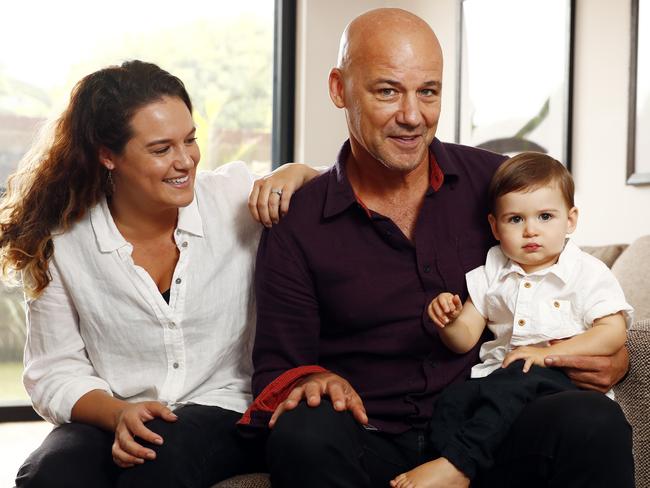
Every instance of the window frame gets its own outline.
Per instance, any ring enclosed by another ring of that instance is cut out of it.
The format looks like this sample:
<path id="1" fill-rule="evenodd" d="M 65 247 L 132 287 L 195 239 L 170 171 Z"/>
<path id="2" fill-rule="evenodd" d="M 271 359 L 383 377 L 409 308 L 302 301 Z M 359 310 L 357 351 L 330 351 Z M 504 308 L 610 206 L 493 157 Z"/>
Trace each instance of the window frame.
<path id="1" fill-rule="evenodd" d="M 297 0 L 275 0 L 274 66 L 273 85 L 272 155 L 272 168 L 275 169 L 281 165 L 293 161 L 294 153 L 295 107 L 296 53 L 297 9 Z"/>

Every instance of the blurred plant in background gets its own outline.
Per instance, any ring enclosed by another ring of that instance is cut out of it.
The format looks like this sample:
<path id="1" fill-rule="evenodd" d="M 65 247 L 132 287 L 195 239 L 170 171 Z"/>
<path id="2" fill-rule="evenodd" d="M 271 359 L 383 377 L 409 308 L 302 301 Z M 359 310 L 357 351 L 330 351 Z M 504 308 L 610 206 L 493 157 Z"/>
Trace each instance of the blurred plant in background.
<path id="1" fill-rule="evenodd" d="M 255 173 L 270 171 L 273 75 L 273 2 L 266 0 L 240 0 L 235 3 L 222 0 L 197 0 L 181 5 L 171 0 L 114 1 L 109 8 L 100 11 L 79 0 L 60 0 L 53 4 L 40 0 L 28 0 L 3 7 L 3 28 L 0 32 L 0 41 L 5 47 L 0 54 L 0 191 L 46 121 L 57 116 L 65 108 L 73 85 L 84 76 L 98 69 L 132 59 L 154 62 L 183 80 L 193 101 L 198 140 L 202 155 L 200 169 L 213 169 L 231 160 L 245 160 Z M 25 321 L 22 290 L 0 284 L 0 402 L 27 399 L 19 380 L 25 336 Z"/>

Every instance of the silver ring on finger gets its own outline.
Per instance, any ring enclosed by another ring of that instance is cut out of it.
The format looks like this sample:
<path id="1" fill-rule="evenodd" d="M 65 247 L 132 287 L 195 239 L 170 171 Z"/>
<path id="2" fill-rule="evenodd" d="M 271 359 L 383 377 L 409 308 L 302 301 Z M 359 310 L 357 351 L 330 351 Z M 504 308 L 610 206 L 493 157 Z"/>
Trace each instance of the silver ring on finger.
<path id="1" fill-rule="evenodd" d="M 271 189 L 270 192 L 272 194 L 277 194 L 280 198 L 282 195 L 283 191 L 280 189 Z"/>

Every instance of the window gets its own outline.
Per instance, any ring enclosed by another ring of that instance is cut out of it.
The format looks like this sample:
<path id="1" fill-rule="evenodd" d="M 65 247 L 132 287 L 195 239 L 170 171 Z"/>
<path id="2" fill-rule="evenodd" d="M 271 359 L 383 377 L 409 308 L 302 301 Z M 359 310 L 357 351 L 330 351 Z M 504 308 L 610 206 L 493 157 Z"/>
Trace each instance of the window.
<path id="1" fill-rule="evenodd" d="M 0 44 L 6 47 L 0 51 L 0 191 L 44 122 L 60 113 L 75 82 L 94 70 L 130 59 L 139 59 L 154 62 L 183 80 L 192 98 L 198 138 L 202 153 L 200 169 L 212 169 L 230 160 L 245 160 L 256 174 L 267 172 L 271 166 L 271 128 L 273 116 L 274 9 L 288 5 L 295 13 L 295 1 L 243 0 L 232 2 L 205 0 L 190 2 L 116 0 L 99 8 L 80 0 L 63 0 L 56 2 L 37 0 L 11 3 L 3 6 L 4 25 L 0 32 Z M 20 381 L 22 353 L 25 336 L 22 291 L 0 285 L 0 407 L 28 401 Z"/>

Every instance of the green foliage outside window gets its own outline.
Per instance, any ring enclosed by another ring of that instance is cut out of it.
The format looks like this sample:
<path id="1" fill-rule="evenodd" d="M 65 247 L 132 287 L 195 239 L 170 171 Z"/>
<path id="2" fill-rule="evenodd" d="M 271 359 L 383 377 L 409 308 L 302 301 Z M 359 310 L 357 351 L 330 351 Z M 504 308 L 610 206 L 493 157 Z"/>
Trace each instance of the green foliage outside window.
<path id="1" fill-rule="evenodd" d="M 270 169 L 270 138 L 272 114 L 273 24 L 268 17 L 248 14 L 214 20 L 196 20 L 172 27 L 164 27 L 135 34 L 120 35 L 94 49 L 91 58 L 79 60 L 70 67 L 65 81 L 46 89 L 36 84 L 12 78 L 0 60 L 0 189 L 4 186 L 7 178 L 32 142 L 37 128 L 49 118 L 55 117 L 65 107 L 72 85 L 85 75 L 100 68 L 130 59 L 139 59 L 156 63 L 183 80 L 192 98 L 198 139 L 202 154 L 201 169 L 211 169 L 232 160 L 243 160 L 253 164 L 253 170 L 259 172 Z M 25 336 L 22 290 L 8 287 L 0 283 L 0 401 L 27 399 L 18 380 Z"/>

